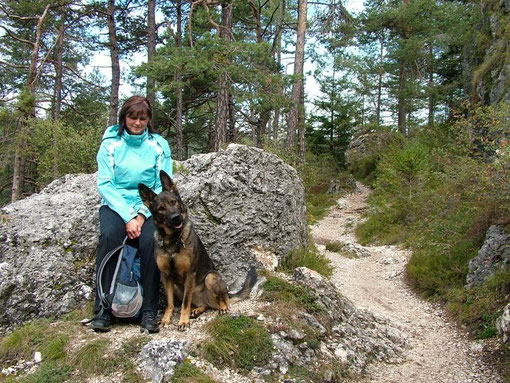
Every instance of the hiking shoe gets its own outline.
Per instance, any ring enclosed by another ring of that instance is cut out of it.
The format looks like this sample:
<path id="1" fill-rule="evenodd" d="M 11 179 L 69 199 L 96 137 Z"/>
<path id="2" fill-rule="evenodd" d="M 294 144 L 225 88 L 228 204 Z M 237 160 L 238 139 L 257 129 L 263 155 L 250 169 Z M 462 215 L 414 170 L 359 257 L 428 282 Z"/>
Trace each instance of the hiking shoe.
<path id="1" fill-rule="evenodd" d="M 142 333 L 145 329 L 146 330 L 150 333 L 157 333 L 159 332 L 159 328 L 156 314 L 151 311 L 145 311 L 141 313 L 140 325 L 141 327 L 140 329 Z"/>
<path id="2" fill-rule="evenodd" d="M 93 319 L 92 324 L 91 326 L 94 331 L 99 332 L 107 332 L 111 330 L 111 326 L 113 322 L 113 318 L 108 312 L 104 311 L 103 313 L 98 313 Z"/>

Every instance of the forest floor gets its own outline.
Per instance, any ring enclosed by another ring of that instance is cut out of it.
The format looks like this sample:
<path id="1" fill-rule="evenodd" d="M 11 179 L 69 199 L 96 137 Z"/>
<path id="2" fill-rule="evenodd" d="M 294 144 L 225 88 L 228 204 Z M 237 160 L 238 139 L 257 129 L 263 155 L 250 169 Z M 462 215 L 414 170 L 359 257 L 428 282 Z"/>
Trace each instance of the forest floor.
<path id="1" fill-rule="evenodd" d="M 363 308 L 388 319 L 406 334 L 410 345 L 404 362 L 400 364 L 375 363 L 370 367 L 368 377 L 363 381 L 367 383 L 411 382 L 416 383 L 497 383 L 503 381 L 486 358 L 488 342 L 471 340 L 466 331 L 450 320 L 444 310 L 438 305 L 426 301 L 417 296 L 405 282 L 405 266 L 410 255 L 409 252 L 395 246 L 372 246 L 362 247 L 356 240 L 354 233 L 355 226 L 363 219 L 362 215 L 367 206 L 366 199 L 370 191 L 364 185 L 358 185 L 357 191 L 338 200 L 336 206 L 331 209 L 326 217 L 312 227 L 312 235 L 319 248 L 331 261 L 334 271 L 331 279 L 343 295 L 352 301 L 357 308 Z M 368 251 L 370 256 L 359 258 L 350 258 L 326 250 L 324 245 L 331 241 L 350 244 Z"/>

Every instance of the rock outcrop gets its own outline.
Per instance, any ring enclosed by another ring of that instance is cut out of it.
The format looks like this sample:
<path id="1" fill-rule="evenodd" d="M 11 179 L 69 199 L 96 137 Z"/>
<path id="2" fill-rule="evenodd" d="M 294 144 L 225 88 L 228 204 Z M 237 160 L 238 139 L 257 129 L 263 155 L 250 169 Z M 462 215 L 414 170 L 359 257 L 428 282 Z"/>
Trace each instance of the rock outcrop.
<path id="1" fill-rule="evenodd" d="M 190 345 L 188 342 L 171 339 L 153 340 L 144 346 L 138 357 L 139 368 L 143 371 L 145 376 L 149 377 L 151 382 L 158 383 L 165 381 L 169 381 L 167 378 L 172 376 L 177 365 L 185 360 L 189 352 Z"/>
<path id="2" fill-rule="evenodd" d="M 480 100 L 486 104 L 495 104 L 501 102 L 510 102 L 510 93 L 508 85 L 510 78 L 510 61 L 508 58 L 510 54 L 510 47 L 506 33 L 508 29 L 508 18 L 510 14 L 510 1 L 507 0 L 493 1 L 484 12 L 487 18 L 486 23 L 489 25 L 490 33 L 487 37 L 490 43 L 482 63 L 477 69 L 475 73 L 476 81 L 476 92 Z"/>
<path id="3" fill-rule="evenodd" d="M 308 238 L 305 211 L 304 188 L 295 170 L 275 156 L 259 149 L 238 145 L 230 145 L 226 150 L 197 156 L 178 164 L 175 180 L 188 206 L 197 231 L 211 256 L 229 284 L 245 277 L 244 272 L 252 265 L 274 264 L 291 249 L 305 244 Z M 38 317 L 59 316 L 78 307 L 93 297 L 93 282 L 98 234 L 98 210 L 101 202 L 96 189 L 96 174 L 84 175 L 69 175 L 55 181 L 39 193 L 6 206 L 0 210 L 0 306 L 4 308 L 0 314 L 0 327 L 19 324 Z"/>
<path id="4" fill-rule="evenodd" d="M 477 256 L 470 261 L 468 274 L 466 278 L 467 288 L 482 284 L 485 280 L 503 267 L 510 267 L 510 234 L 504 225 L 493 225 L 488 230 L 483 244 L 479 251 Z"/>
<path id="5" fill-rule="evenodd" d="M 504 343 L 505 343 L 509 342 L 510 338 L 510 303 L 505 306 L 505 307 L 502 314 L 496 321 L 496 326 L 498 333 L 502 338 Z"/>
<path id="6" fill-rule="evenodd" d="M 308 288 L 320 305 L 327 309 L 327 313 L 333 325 L 330 336 L 325 340 L 321 348 L 320 358 L 337 358 L 355 373 L 363 373 L 367 365 L 375 360 L 391 363 L 401 362 L 408 343 L 406 335 L 389 321 L 366 310 L 358 309 L 346 298 L 342 296 L 333 283 L 314 271 L 301 267 L 294 270 L 293 279 L 298 283 Z"/>

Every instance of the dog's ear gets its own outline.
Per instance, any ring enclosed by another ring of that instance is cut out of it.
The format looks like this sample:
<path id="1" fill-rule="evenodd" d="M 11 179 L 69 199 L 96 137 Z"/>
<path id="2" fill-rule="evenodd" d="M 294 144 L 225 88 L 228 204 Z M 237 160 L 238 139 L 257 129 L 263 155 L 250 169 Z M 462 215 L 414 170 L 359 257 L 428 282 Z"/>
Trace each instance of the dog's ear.
<path id="1" fill-rule="evenodd" d="M 138 186 L 139 193 L 143 202 L 145 206 L 150 207 L 150 206 L 157 194 L 153 192 L 150 188 L 143 184 L 139 183 Z"/>
<path id="2" fill-rule="evenodd" d="M 164 191 L 168 191 L 173 193 L 179 196 L 179 192 L 176 186 L 176 185 L 171 178 L 165 171 L 161 170 L 160 173 L 160 178 L 163 190 Z"/>

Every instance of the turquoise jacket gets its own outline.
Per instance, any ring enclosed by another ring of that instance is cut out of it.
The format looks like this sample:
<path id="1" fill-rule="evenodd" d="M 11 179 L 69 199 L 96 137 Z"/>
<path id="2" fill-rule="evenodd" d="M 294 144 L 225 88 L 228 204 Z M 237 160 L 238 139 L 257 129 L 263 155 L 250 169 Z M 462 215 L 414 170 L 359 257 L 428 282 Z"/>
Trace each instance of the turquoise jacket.
<path id="1" fill-rule="evenodd" d="M 106 205 L 119 214 L 126 223 L 136 217 L 139 213 L 149 218 L 151 214 L 142 201 L 138 191 L 138 184 L 143 183 L 157 193 L 161 192 L 162 188 L 159 176 L 160 169 L 172 176 L 172 164 L 170 147 L 167 141 L 158 134 L 149 133 L 147 129 L 140 135 L 130 135 L 125 129 L 120 137 L 118 133 L 119 126 L 115 125 L 106 129 L 97 156 L 98 169 L 97 180 L 98 191 L 102 199 L 102 205 Z"/>

